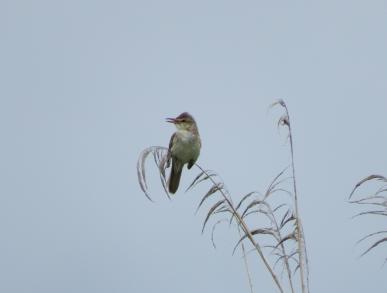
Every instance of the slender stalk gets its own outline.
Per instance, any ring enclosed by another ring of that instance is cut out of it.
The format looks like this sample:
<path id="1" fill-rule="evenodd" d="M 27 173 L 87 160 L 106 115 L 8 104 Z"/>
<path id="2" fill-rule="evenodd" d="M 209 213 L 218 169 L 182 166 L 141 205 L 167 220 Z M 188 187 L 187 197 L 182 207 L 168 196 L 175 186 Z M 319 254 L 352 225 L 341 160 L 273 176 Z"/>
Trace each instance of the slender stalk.
<path id="1" fill-rule="evenodd" d="M 297 236 L 298 242 L 297 240 L 299 256 L 300 276 L 301 285 L 302 289 L 302 293 L 307 293 L 307 288 L 305 280 L 305 262 L 304 264 L 305 257 L 304 253 L 305 251 L 303 235 L 302 227 L 299 215 L 298 200 L 296 182 L 295 170 L 294 155 L 293 140 L 290 120 L 290 116 L 286 104 L 284 103 L 284 107 L 286 112 L 287 120 L 287 124 L 289 132 L 290 147 L 291 157 L 291 161 L 293 180 L 293 184 L 294 198 L 296 218 Z"/>
<path id="2" fill-rule="evenodd" d="M 252 293 L 254 293 L 253 288 L 253 286 L 250 272 L 248 264 L 246 252 L 245 247 L 243 241 L 241 245 L 242 247 L 243 259 L 244 261 L 246 272 L 248 279 L 250 291 Z M 238 232 L 240 236 L 240 238 L 242 237 L 241 234 L 239 226 L 238 228 Z"/>
<path id="3" fill-rule="evenodd" d="M 253 236 L 248 228 L 246 224 L 231 202 L 230 200 L 225 194 L 222 189 L 219 189 L 220 192 L 230 208 L 232 212 L 238 221 L 240 228 L 241 226 L 243 231 L 247 236 L 247 237 L 253 245 L 257 252 L 261 258 L 264 264 L 271 275 L 271 276 L 278 288 L 281 293 L 285 292 L 284 291 L 278 279 L 264 255 L 259 244 L 256 242 Z M 206 174 L 213 184 L 216 185 L 216 183 L 210 175 L 201 167 L 197 164 L 194 164 L 205 174 Z"/>

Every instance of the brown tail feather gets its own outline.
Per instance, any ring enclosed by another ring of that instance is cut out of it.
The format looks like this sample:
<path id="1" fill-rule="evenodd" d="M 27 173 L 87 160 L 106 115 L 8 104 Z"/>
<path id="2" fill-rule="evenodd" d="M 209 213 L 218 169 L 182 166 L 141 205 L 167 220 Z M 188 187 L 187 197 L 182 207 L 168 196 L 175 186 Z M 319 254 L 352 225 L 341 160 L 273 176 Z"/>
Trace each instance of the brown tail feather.
<path id="1" fill-rule="evenodd" d="M 183 167 L 181 163 L 175 159 L 172 159 L 172 166 L 170 175 L 168 185 L 169 192 L 173 194 L 177 191 L 179 184 Z"/>

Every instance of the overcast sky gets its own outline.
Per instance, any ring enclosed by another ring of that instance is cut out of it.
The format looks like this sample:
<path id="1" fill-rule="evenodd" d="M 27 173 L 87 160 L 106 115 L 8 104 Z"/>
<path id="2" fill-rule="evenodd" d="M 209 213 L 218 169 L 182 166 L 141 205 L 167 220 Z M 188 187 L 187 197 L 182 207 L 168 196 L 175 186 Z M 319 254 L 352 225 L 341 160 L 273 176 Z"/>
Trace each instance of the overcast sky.
<path id="1" fill-rule="evenodd" d="M 387 102 L 387 1 L 168 1 L 4 1 L 0 1 L 0 135 L 0 291 L 9 293 L 96 292 L 250 292 L 240 254 L 231 255 L 237 237 L 234 230 L 222 227 L 215 236 L 218 246 L 214 251 L 209 233 L 200 233 L 206 210 L 193 214 L 202 194 L 198 191 L 184 193 L 183 189 L 198 172 L 184 169 L 181 187 L 171 202 L 164 197 L 156 169 L 149 165 L 150 192 L 157 203 L 148 202 L 137 183 L 136 162 L 141 149 L 153 145 L 167 145 L 174 130 L 164 119 L 188 110 L 197 120 L 203 144 L 198 164 L 221 173 L 235 201 L 251 190 L 264 190 L 274 176 L 290 162 L 285 132 L 276 130 L 276 120 L 281 114 L 281 110 L 268 111 L 269 105 L 278 98 L 286 100 L 291 114 L 300 205 L 310 260 L 311 292 L 385 293 L 387 289 L 387 268 L 381 266 L 387 254 L 384 246 L 358 260 L 363 247 L 354 245 L 360 237 L 383 226 L 383 219 L 349 220 L 357 210 L 345 201 L 355 182 L 372 173 L 387 174 L 387 145 L 386 124 Z M 250 255 L 255 292 L 278 292 L 256 255 Z"/>

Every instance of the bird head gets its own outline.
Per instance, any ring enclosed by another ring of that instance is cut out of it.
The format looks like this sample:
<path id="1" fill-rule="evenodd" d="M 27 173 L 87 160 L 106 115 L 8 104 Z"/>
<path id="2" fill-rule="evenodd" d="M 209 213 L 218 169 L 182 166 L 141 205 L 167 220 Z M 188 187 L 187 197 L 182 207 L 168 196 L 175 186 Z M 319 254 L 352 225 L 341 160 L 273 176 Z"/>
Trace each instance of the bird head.
<path id="1" fill-rule="evenodd" d="M 167 118 L 166 120 L 167 122 L 175 124 L 176 128 L 179 130 L 185 130 L 189 131 L 196 127 L 196 123 L 193 117 L 188 112 L 184 112 L 175 118 Z"/>

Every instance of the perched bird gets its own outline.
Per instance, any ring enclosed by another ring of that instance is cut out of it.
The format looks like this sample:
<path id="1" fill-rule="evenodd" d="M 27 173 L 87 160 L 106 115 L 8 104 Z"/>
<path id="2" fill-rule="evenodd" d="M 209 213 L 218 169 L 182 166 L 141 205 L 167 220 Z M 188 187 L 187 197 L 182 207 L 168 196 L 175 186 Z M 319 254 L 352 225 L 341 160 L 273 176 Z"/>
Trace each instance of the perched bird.
<path id="1" fill-rule="evenodd" d="M 174 194 L 178 188 L 183 167 L 186 163 L 189 170 L 194 165 L 198 158 L 200 153 L 201 145 L 200 137 L 196 123 L 193 117 L 189 113 L 185 112 L 174 118 L 167 118 L 166 121 L 175 124 L 177 131 L 171 136 L 167 161 L 167 167 L 170 167 L 170 162 L 172 159 L 172 166 L 170 176 L 168 182 L 168 188 L 170 193 Z"/>

